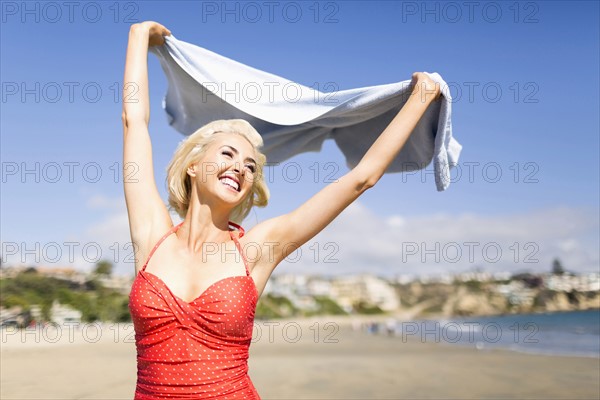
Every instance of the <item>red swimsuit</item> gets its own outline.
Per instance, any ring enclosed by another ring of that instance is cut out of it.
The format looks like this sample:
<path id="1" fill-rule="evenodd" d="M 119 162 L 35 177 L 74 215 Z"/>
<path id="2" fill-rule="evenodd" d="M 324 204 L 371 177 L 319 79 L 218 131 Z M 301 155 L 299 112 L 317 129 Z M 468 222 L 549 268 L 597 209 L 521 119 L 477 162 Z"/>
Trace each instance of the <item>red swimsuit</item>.
<path id="1" fill-rule="evenodd" d="M 151 252 L 146 262 L 134 280 L 129 299 L 129 307 L 136 333 L 137 363 L 137 380 L 135 399 L 175 398 L 182 399 L 261 399 L 248 376 L 248 352 L 252 337 L 253 325 L 258 293 L 239 243 L 231 230 L 230 235 L 243 259 L 246 269 L 246 276 L 231 276 L 215 282 L 193 301 L 189 303 L 173 294 L 163 281 L 157 276 L 144 270 L 155 251 L 165 238 L 180 228 L 180 223 L 161 238 Z M 239 229 L 240 237 L 245 233 L 240 226 L 230 223 Z"/>

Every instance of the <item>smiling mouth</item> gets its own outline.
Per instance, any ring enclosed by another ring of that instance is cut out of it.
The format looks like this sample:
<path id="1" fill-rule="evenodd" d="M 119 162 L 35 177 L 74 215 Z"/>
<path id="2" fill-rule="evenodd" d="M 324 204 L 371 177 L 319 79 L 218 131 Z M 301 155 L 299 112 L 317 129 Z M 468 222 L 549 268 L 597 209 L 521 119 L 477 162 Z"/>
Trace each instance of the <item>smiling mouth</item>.
<path id="1" fill-rule="evenodd" d="M 234 179 L 230 177 L 226 176 L 220 178 L 221 183 L 229 187 L 237 192 L 241 191 L 240 190 L 240 184 Z"/>

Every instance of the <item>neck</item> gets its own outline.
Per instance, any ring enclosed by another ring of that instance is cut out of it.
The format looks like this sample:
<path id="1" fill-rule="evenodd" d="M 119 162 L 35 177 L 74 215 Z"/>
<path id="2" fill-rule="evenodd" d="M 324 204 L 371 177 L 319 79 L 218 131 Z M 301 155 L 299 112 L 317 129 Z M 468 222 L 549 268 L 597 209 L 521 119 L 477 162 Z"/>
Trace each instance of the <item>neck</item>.
<path id="1" fill-rule="evenodd" d="M 214 243 L 219 244 L 230 240 L 229 227 L 229 211 L 215 208 L 197 201 L 192 201 L 189 208 L 184 221 L 178 232 L 178 237 L 185 240 L 188 248 L 191 252 L 198 253 L 202 252 L 202 247 L 207 243 Z"/>

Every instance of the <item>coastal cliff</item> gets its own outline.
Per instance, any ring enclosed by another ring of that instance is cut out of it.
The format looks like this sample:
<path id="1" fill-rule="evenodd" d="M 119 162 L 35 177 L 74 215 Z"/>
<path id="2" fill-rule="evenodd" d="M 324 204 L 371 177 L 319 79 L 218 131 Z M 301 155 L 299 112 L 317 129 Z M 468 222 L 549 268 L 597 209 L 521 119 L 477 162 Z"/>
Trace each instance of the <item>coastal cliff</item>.
<path id="1" fill-rule="evenodd" d="M 401 312 L 416 316 L 438 315 L 446 317 L 457 316 L 473 316 L 539 312 L 572 311 L 600 308 L 600 292 L 557 291 L 544 288 L 530 288 L 524 287 L 519 290 L 503 290 L 502 285 L 473 282 L 467 282 L 463 284 L 446 284 L 438 283 L 426 284 L 414 282 L 409 284 L 396 286 L 397 292 L 401 300 Z"/>

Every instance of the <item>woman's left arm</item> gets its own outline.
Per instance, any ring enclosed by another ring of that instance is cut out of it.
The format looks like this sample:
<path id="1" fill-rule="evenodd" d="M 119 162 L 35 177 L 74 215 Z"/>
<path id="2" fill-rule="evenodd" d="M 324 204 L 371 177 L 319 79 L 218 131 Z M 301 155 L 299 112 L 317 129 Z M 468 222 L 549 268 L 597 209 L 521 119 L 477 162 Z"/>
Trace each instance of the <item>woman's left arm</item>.
<path id="1" fill-rule="evenodd" d="M 260 244 L 269 243 L 269 258 L 264 253 L 254 268 L 264 269 L 267 278 L 278 263 L 317 234 L 331 222 L 349 205 L 368 189 L 374 186 L 401 150 L 419 121 L 431 103 L 440 96 L 439 84 L 435 83 L 424 73 L 414 73 L 412 83 L 413 89 L 407 102 L 369 149 L 356 167 L 335 182 L 328 185 L 295 210 L 287 214 L 267 220 L 257 225 L 249 231 L 247 240 Z"/>

